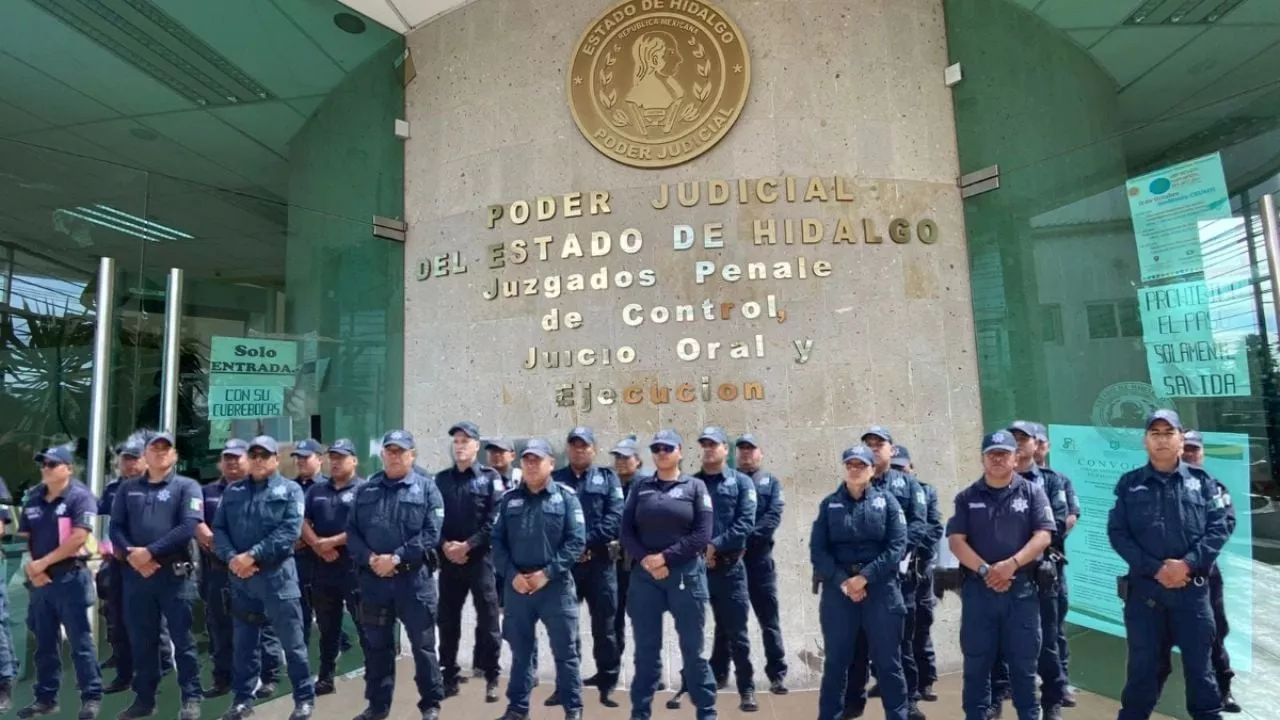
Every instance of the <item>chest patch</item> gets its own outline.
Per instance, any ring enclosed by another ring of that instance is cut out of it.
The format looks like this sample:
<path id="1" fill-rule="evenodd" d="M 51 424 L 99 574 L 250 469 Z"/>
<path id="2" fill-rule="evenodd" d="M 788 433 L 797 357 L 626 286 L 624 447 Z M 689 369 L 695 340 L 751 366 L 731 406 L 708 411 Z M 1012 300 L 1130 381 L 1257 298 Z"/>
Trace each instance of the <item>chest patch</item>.
<path id="1" fill-rule="evenodd" d="M 65 516 L 67 511 L 65 502 L 58 504 L 55 510 L 56 515 L 61 516 Z"/>
<path id="2" fill-rule="evenodd" d="M 341 495 L 341 501 L 345 504 L 349 504 L 353 501 L 354 497 L 354 492 L 349 490 L 345 492 Z"/>
<path id="3" fill-rule="evenodd" d="M 684 489 L 679 487 L 670 490 L 669 497 L 673 499 L 680 499 L 684 497 Z"/>
<path id="4" fill-rule="evenodd" d="M 524 505 L 524 498 L 513 498 L 509 501 L 508 506 L 510 508 L 518 508 Z"/>
<path id="5" fill-rule="evenodd" d="M 162 489 L 157 495 L 157 499 L 162 502 L 167 502 L 170 498 L 170 493 L 168 489 Z"/>
<path id="6" fill-rule="evenodd" d="M 1016 512 L 1021 513 L 1025 513 L 1029 506 L 1027 502 L 1024 498 L 1019 497 L 1014 499 L 1011 504 L 1011 508 Z"/>
<path id="7" fill-rule="evenodd" d="M 286 495 L 286 489 L 283 485 L 278 485 L 273 488 L 272 489 L 271 493 L 273 497 L 282 498 Z"/>
<path id="8" fill-rule="evenodd" d="M 892 481 L 891 486 L 896 490 L 900 490 L 905 488 L 905 481 L 902 477 L 897 477 Z"/>
<path id="9" fill-rule="evenodd" d="M 1200 481 L 1192 476 L 1188 478 L 1184 479 L 1184 487 L 1188 494 L 1194 495 L 1196 493 L 1200 491 Z"/>
<path id="10" fill-rule="evenodd" d="M 873 508 L 878 509 L 884 509 L 886 506 L 886 500 L 882 497 L 877 497 L 873 499 L 871 504 Z"/>

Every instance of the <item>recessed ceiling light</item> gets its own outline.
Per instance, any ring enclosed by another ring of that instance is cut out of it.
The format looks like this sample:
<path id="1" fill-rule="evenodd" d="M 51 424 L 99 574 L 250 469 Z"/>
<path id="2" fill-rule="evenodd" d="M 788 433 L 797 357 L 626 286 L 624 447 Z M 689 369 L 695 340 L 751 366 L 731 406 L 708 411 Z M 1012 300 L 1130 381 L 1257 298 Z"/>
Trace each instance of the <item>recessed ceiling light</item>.
<path id="1" fill-rule="evenodd" d="M 333 19 L 334 23 L 337 27 L 345 32 L 352 34 L 360 34 L 366 31 L 366 24 L 363 19 L 353 14 L 345 12 L 341 12 L 334 15 Z"/>

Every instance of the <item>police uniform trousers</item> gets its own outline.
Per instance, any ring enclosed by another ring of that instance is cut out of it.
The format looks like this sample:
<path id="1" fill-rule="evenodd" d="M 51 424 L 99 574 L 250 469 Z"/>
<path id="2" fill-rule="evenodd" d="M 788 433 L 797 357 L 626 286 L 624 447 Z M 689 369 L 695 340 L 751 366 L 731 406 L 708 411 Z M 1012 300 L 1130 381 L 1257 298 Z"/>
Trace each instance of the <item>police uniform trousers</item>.
<path id="1" fill-rule="evenodd" d="M 938 600 L 934 594 L 934 568 L 931 564 L 925 571 L 917 583 L 915 596 L 916 622 L 913 650 L 918 680 L 918 687 L 922 688 L 934 685 L 938 679 L 935 653 L 931 632 L 935 617 L 935 612 Z"/>
<path id="2" fill-rule="evenodd" d="M 128 632 L 135 664 L 132 686 L 137 704 L 143 707 L 154 707 L 160 676 L 161 617 L 168 624 L 173 647 L 182 701 L 202 700 L 196 647 L 192 632 L 193 604 L 198 595 L 194 579 L 189 572 L 179 573 L 174 564 L 165 564 L 149 578 L 145 578 L 131 567 L 123 569 L 123 595 Z"/>
<path id="3" fill-rule="evenodd" d="M 390 578 L 381 578 L 367 568 L 359 568 L 361 627 L 364 633 L 366 648 L 365 697 L 372 709 L 386 711 L 391 706 L 395 683 L 396 634 L 394 621 L 399 620 L 408 638 L 415 665 L 414 679 L 419 695 L 418 709 L 439 708 L 444 698 L 442 679 L 436 649 L 436 621 L 438 598 L 436 581 L 424 566 L 412 571 L 399 571 Z"/>
<path id="4" fill-rule="evenodd" d="M 209 640 L 209 651 L 212 662 L 212 678 L 215 686 L 230 686 L 232 682 L 234 649 L 233 643 L 234 627 L 229 571 L 224 563 L 208 554 L 203 554 L 200 592 L 205 608 L 205 622 Z M 263 684 L 276 683 L 283 663 L 281 646 L 274 630 L 270 625 L 262 626 L 262 638 L 259 650 L 260 679 Z"/>
<path id="5" fill-rule="evenodd" d="M 772 555 L 772 542 L 754 541 L 748 544 L 743 560 L 746 573 L 749 601 L 761 630 L 763 645 L 766 659 L 765 672 L 770 681 L 785 679 L 787 672 L 784 643 L 780 623 L 780 612 L 775 561 Z M 713 673 L 717 681 L 728 676 L 730 656 L 729 644 L 722 628 L 717 624 L 714 635 L 713 647 L 710 662 Z"/>
<path id="6" fill-rule="evenodd" d="M 1222 707 L 1222 699 L 1211 659 L 1216 632 L 1207 581 L 1203 577 L 1182 589 L 1168 591 L 1152 578 L 1139 578 L 1129 575 L 1129 595 L 1123 606 L 1128 648 L 1127 679 L 1121 698 L 1122 706 L 1117 720 L 1147 720 L 1158 702 L 1162 684 L 1161 667 L 1168 648 L 1175 645 L 1181 650 L 1186 691 L 1187 712 L 1194 720 L 1218 720 Z"/>
<path id="7" fill-rule="evenodd" d="M 99 612 L 104 617 L 108 642 L 111 647 L 117 678 L 130 683 L 134 675 L 133 653 L 126 624 L 124 594 L 123 568 L 127 566 L 128 562 L 112 558 L 102 563 L 95 577 L 95 585 L 99 602 Z M 159 642 L 160 660 L 160 670 L 162 675 L 172 670 L 174 666 L 173 647 L 167 622 L 161 617 L 161 634 Z"/>
<path id="8" fill-rule="evenodd" d="M 1069 603 L 1067 579 L 1064 568 L 1059 578 L 1058 597 L 1058 629 L 1057 642 L 1060 660 L 1064 673 L 1068 678 L 1069 685 L 1069 667 L 1070 651 L 1068 639 L 1066 633 L 1066 619 L 1069 608 Z"/>
<path id="9" fill-rule="evenodd" d="M 610 689 L 616 686 L 620 672 L 620 651 L 617 637 L 616 622 L 618 615 L 618 585 L 615 561 L 611 559 L 607 550 L 592 550 L 588 561 L 576 563 L 572 568 L 577 600 L 586 602 L 591 622 L 593 657 L 601 689 Z M 578 638 L 578 656 L 581 657 L 580 638 Z"/>
<path id="10" fill-rule="evenodd" d="M 919 682 L 915 660 L 915 639 L 916 597 L 919 590 L 918 585 L 913 576 L 899 576 L 898 583 L 906 612 L 903 618 L 898 654 L 903 676 L 907 684 L 907 693 L 910 700 L 920 699 Z M 874 668 L 868 667 L 875 659 L 868 650 L 866 638 L 859 638 L 852 658 L 845 695 L 845 705 L 852 708 L 864 708 L 867 700 L 867 684 Z M 879 668 L 875 670 L 877 682 L 880 676 Z"/>
<path id="11" fill-rule="evenodd" d="M 620 666 L 626 643 L 626 636 L 627 598 L 631 577 L 631 563 L 628 557 L 621 557 L 616 564 L 617 590 L 618 604 L 614 622 L 614 635 L 617 641 L 617 650 Z"/>
<path id="12" fill-rule="evenodd" d="M 311 630 L 314 619 L 314 614 L 310 599 L 314 573 L 314 565 L 317 561 L 310 549 L 303 549 L 295 552 L 295 563 L 297 570 L 300 593 L 299 603 L 302 619 L 303 637 L 304 645 L 310 648 Z"/>
<path id="13" fill-rule="evenodd" d="M 342 646 L 344 612 L 349 612 L 357 624 L 357 636 L 361 647 L 367 654 L 367 644 L 363 629 L 359 624 L 360 612 L 360 593 L 356 571 L 346 549 L 342 547 L 339 551 L 339 558 L 330 564 L 317 559 L 311 584 L 310 601 L 319 635 L 319 679 L 332 680 L 336 672 L 336 662 Z"/>
<path id="14" fill-rule="evenodd" d="M 438 623 L 440 636 L 439 659 L 443 682 L 456 684 L 460 671 L 457 657 L 462 628 L 462 614 L 467 595 L 471 596 L 477 619 L 474 666 L 484 672 L 486 680 L 495 681 L 499 678 L 499 659 L 501 647 L 497 592 L 494 583 L 494 570 L 491 556 L 487 550 L 478 556 L 474 555 L 464 564 L 459 565 L 445 559 L 441 560 L 439 574 L 439 614 Z"/>
<path id="15" fill-rule="evenodd" d="M 1210 605 L 1213 613 L 1215 629 L 1215 635 L 1211 658 L 1214 674 L 1218 684 L 1220 695 L 1224 698 L 1231 693 L 1231 686 L 1234 675 L 1224 641 L 1231 630 L 1226 616 L 1223 580 L 1219 567 L 1214 564 L 1208 579 Z M 1160 677 L 1161 689 L 1172 670 L 1172 642 L 1168 641 L 1162 658 Z"/>
<path id="16" fill-rule="evenodd" d="M 89 570 L 79 561 L 64 561 L 62 567 L 48 571 L 52 582 L 39 588 L 29 586 L 28 625 L 35 637 L 36 647 L 34 655 L 36 678 L 33 690 L 38 701 L 56 702 L 62 677 L 61 648 L 63 631 L 67 638 L 82 700 L 100 700 L 103 695 L 102 681 L 87 610 L 95 604 L 94 582 Z"/>
<path id="17" fill-rule="evenodd" d="M 631 703 L 630 717 L 634 720 L 646 720 L 651 717 L 651 704 L 661 676 L 661 655 L 663 643 L 663 614 L 669 612 L 673 618 L 683 663 L 682 680 L 696 711 L 697 720 L 708 720 L 717 716 L 715 706 L 715 684 L 708 662 L 702 657 L 707 604 L 709 599 L 707 572 L 702 558 L 698 557 L 680 566 L 671 567 L 666 578 L 657 580 L 640 566 L 633 567 L 629 584 L 627 606 L 633 631 L 635 671 L 630 689 Z"/>
<path id="18" fill-rule="evenodd" d="M 867 667 L 867 657 L 874 661 L 886 720 L 906 720 L 909 702 L 901 659 L 901 631 L 907 612 L 899 583 L 892 580 L 869 587 L 867 597 L 861 602 L 855 603 L 836 585 L 823 582 L 819 608 L 820 624 L 823 632 L 824 664 L 819 696 L 819 720 L 838 720 L 846 707 L 850 668 L 857 664 L 856 655 L 863 655 L 862 668 Z"/>
<path id="19" fill-rule="evenodd" d="M 747 626 L 750 603 L 744 564 L 740 558 L 732 563 L 719 563 L 713 568 L 707 569 L 707 580 L 713 617 L 717 633 L 723 632 L 734 667 L 737 688 L 740 693 L 749 689 L 754 690 L 754 671 L 750 658 L 750 643 Z"/>
<path id="20" fill-rule="evenodd" d="M 11 688 L 13 681 L 17 674 L 18 668 L 10 626 L 10 611 L 8 597 L 7 582 L 0 582 L 0 688 Z M 7 563 L 0 557 L 0 569 L 7 571 Z M 2 577 L 7 578 L 9 574 L 5 572 Z"/>
<path id="21" fill-rule="evenodd" d="M 269 570 L 261 570 L 247 580 L 232 576 L 230 580 L 234 659 L 232 685 L 235 705 L 252 703 L 257 683 L 262 672 L 262 640 L 264 631 L 270 624 L 279 640 L 291 685 L 295 705 L 314 700 L 315 694 L 310 672 L 307 648 L 304 643 L 299 587 L 282 566 Z"/>
<path id="22" fill-rule="evenodd" d="M 1007 662 L 1013 701 L 1019 720 L 1039 720 L 1040 711 L 1036 695 L 1036 676 L 1041 646 L 1040 598 L 1032 571 L 1024 570 L 1015 574 L 1011 587 L 1005 593 L 998 593 L 986 587 L 985 582 L 967 571 L 961 589 L 962 608 L 960 642 L 963 655 L 963 682 L 962 703 L 966 720 L 985 720 L 991 697 L 991 677 L 993 669 L 1002 655 Z"/>
<path id="23" fill-rule="evenodd" d="M 1058 589 L 1056 580 L 1053 586 L 1040 591 L 1039 599 L 1042 643 L 1037 666 L 1040 679 L 1041 703 L 1044 708 L 1061 706 L 1067 690 L 1067 678 L 1059 657 L 1057 640 L 1058 634 Z"/>
<path id="24" fill-rule="evenodd" d="M 520 593 L 508 585 L 504 590 L 504 629 L 512 650 L 512 668 L 507 690 L 508 710 L 523 715 L 528 714 L 530 695 L 534 682 L 535 667 L 530 659 L 537 654 L 536 625 L 540 620 L 546 628 L 555 664 L 555 687 L 564 708 L 570 710 L 582 708 L 580 665 L 578 646 L 579 608 L 575 584 L 571 576 L 550 581 L 541 589 L 530 595 Z"/>

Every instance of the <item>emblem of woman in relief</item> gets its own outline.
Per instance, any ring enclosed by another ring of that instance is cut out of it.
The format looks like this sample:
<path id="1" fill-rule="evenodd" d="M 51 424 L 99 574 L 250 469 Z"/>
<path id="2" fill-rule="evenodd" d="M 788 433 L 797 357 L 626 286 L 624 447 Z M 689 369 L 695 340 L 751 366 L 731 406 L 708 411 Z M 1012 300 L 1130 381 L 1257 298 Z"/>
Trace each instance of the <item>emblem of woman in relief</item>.
<path id="1" fill-rule="evenodd" d="M 625 98 L 630 107 L 637 127 L 641 134 L 647 135 L 652 128 L 661 128 L 662 133 L 669 133 L 684 103 L 685 90 L 674 75 L 683 59 L 679 53 L 676 41 L 668 32 L 649 32 L 641 35 L 632 46 L 635 73 L 632 87 Z"/>

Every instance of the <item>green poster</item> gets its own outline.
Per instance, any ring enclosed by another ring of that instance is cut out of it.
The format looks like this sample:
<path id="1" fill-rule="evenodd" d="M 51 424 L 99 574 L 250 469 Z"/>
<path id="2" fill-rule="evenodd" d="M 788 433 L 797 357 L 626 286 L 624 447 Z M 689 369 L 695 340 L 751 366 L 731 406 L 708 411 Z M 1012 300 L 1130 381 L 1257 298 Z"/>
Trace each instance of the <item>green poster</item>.
<path id="1" fill-rule="evenodd" d="M 1179 277 L 1204 271 L 1201 224 L 1232 217 L 1225 178 L 1219 154 L 1214 154 L 1175 165 L 1129 180 L 1126 187 L 1141 272 L 1141 282 Z"/>

